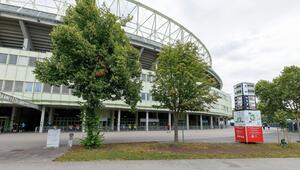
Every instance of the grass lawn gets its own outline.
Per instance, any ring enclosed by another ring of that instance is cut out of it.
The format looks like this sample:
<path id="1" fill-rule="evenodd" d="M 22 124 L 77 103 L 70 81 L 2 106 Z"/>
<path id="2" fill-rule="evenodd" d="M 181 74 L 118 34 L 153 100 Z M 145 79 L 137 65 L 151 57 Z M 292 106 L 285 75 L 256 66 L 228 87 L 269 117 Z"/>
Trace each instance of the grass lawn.
<path id="1" fill-rule="evenodd" d="M 208 159 L 217 158 L 221 159 L 232 158 L 273 158 L 300 157 L 300 144 L 290 144 L 287 148 L 283 148 L 277 144 L 212 144 L 202 143 L 180 144 L 176 145 L 172 144 L 160 143 L 131 143 L 127 144 L 104 144 L 101 148 L 97 149 L 86 149 L 81 146 L 76 146 L 71 149 L 62 156 L 56 159 L 55 161 L 81 161 L 104 160 L 160 160 L 183 159 Z"/>

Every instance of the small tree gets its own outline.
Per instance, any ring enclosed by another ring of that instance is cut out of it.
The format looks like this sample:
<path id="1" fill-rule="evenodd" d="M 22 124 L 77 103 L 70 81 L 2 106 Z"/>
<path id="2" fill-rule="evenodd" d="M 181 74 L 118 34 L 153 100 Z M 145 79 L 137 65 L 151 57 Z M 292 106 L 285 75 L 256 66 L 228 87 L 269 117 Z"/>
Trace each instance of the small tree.
<path id="1" fill-rule="evenodd" d="M 130 45 L 130 41 L 122 28 L 126 23 L 128 19 L 123 20 L 113 14 L 104 6 L 99 9 L 97 8 L 95 0 L 77 0 L 77 5 L 68 9 L 63 23 L 56 26 L 51 34 L 53 53 L 52 57 L 40 62 L 37 62 L 35 72 L 36 78 L 42 82 L 54 85 L 64 85 L 72 89 L 74 95 L 84 100 L 81 109 L 83 123 L 88 136 L 81 142 L 88 147 L 99 147 L 101 143 L 101 139 L 99 125 L 99 116 L 96 111 L 103 107 L 103 101 L 108 100 L 118 100 L 124 98 L 126 102 L 133 110 L 140 99 L 139 94 L 141 87 L 141 83 L 139 79 L 141 72 L 141 68 L 139 60 L 139 53 Z"/>
<path id="2" fill-rule="evenodd" d="M 282 110 L 279 110 L 275 112 L 274 116 L 274 120 L 281 129 L 283 133 L 283 137 L 285 140 L 285 129 L 287 126 L 287 120 L 289 117 L 288 113 L 286 111 Z M 278 142 L 279 140 L 279 133 L 277 129 L 278 137 Z"/>
<path id="3" fill-rule="evenodd" d="M 300 112 L 300 67 L 295 66 L 291 66 L 289 67 L 285 67 L 282 72 L 280 76 L 274 79 L 273 82 L 277 85 L 278 89 L 281 93 L 282 94 L 278 97 L 281 99 L 286 111 L 294 115 L 296 119 L 297 123 L 297 127 L 299 134 L 299 140 L 300 138 L 300 128 L 299 124 Z"/>
<path id="4" fill-rule="evenodd" d="M 297 122 L 297 128 L 300 134 L 299 120 L 300 116 L 300 68 L 296 66 L 288 66 L 290 67 L 285 67 L 281 73 L 281 75 L 273 79 L 271 83 L 264 80 L 258 82 L 256 86 L 256 93 L 259 98 L 260 104 L 263 114 L 267 114 L 274 115 L 276 111 L 281 110 L 286 111 L 289 115 L 289 117 L 294 116 Z"/>
<path id="5" fill-rule="evenodd" d="M 152 93 L 156 101 L 161 102 L 158 107 L 167 108 L 171 111 L 174 117 L 174 142 L 178 143 L 178 118 L 188 111 L 204 111 L 208 109 L 212 103 L 216 101 L 217 97 L 213 94 L 210 93 L 210 81 L 207 73 L 208 67 L 204 61 L 198 57 L 199 53 L 197 47 L 192 43 L 182 43 L 178 42 L 174 45 L 164 46 L 159 53 L 155 70 L 156 78 L 154 82 Z"/>

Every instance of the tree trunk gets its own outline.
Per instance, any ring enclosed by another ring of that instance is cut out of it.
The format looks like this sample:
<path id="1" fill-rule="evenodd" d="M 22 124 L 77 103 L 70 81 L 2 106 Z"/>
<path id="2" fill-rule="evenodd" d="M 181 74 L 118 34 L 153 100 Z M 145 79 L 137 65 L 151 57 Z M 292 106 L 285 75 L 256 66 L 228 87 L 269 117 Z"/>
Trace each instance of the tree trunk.
<path id="1" fill-rule="evenodd" d="M 174 117 L 174 143 L 178 143 L 178 113 L 173 112 L 175 113 L 173 113 Z"/>
<path id="2" fill-rule="evenodd" d="M 90 99 L 84 104 L 82 113 L 86 134 L 87 132 L 87 136 L 80 142 L 84 145 L 89 148 L 95 148 L 100 146 L 102 142 L 102 138 L 100 135 L 100 130 L 99 126 L 100 121 L 99 116 L 96 111 L 96 110 L 99 106 L 99 100 L 95 99 Z"/>

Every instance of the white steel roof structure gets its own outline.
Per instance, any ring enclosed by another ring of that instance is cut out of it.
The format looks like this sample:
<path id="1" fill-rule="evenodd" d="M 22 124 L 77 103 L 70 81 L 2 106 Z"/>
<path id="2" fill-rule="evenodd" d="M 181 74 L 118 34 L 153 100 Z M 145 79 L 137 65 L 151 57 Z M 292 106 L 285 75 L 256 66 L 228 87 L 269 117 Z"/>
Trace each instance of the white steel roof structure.
<path id="1" fill-rule="evenodd" d="M 132 16 L 132 20 L 128 23 L 124 29 L 130 35 L 137 37 L 160 44 L 172 44 L 178 41 L 187 42 L 191 42 L 195 43 L 198 47 L 200 56 L 211 66 L 212 62 L 211 57 L 209 52 L 205 46 L 198 37 L 196 37 L 193 33 L 177 22 L 161 13 L 135 0 L 96 0 L 97 6 L 100 7 L 104 2 L 106 6 L 110 8 L 111 12 L 120 17 L 127 17 L 128 15 Z M 0 3 L 10 5 L 11 8 L 4 7 L 7 12 L 12 11 L 35 16 L 42 18 L 46 18 L 54 20 L 61 21 L 63 16 L 64 16 L 67 8 L 76 4 L 75 0 L 0 0 Z"/>

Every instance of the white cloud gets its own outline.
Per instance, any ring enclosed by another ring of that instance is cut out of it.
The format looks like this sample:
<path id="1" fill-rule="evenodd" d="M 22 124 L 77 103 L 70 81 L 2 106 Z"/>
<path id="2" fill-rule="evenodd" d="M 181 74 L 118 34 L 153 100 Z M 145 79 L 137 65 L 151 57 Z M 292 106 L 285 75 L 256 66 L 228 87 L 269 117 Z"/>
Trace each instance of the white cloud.
<path id="1" fill-rule="evenodd" d="M 224 1 L 216 0 L 139 0 L 142 2 L 174 19 L 186 27 L 193 32 L 205 43 L 212 55 L 214 70 L 219 74 L 223 81 L 224 85 L 223 90 L 232 94 L 234 84 L 244 81 L 252 82 L 256 82 L 261 79 L 265 79 L 270 80 L 276 76 L 279 75 L 284 66 L 293 65 L 300 65 L 300 1 L 296 0 L 228 0 Z"/>

